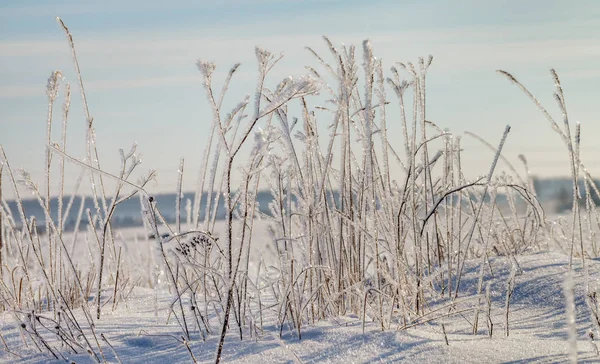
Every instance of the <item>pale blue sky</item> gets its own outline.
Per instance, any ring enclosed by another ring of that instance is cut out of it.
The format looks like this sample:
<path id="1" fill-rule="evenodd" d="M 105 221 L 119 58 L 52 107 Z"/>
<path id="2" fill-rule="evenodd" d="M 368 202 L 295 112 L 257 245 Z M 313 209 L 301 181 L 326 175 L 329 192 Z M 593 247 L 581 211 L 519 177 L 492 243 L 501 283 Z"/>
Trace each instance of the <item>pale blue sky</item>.
<path id="1" fill-rule="evenodd" d="M 597 105 L 600 93 L 600 1 L 382 1 L 328 0 L 286 1 L 268 0 L 180 1 L 108 1 L 101 2 L 63 1 L 4 1 L 0 7 L 0 140 L 13 167 L 23 167 L 41 182 L 43 176 L 46 109 L 45 83 L 52 70 L 61 69 L 73 86 L 74 96 L 69 125 L 68 153 L 83 158 L 85 124 L 67 42 L 54 17 L 61 16 L 74 35 L 92 116 L 94 117 L 103 167 L 116 172 L 119 160 L 118 148 L 128 149 L 135 140 L 144 156 L 143 172 L 155 167 L 160 174 L 154 190 L 174 190 L 179 157 L 186 157 L 186 189 L 192 189 L 211 120 L 195 61 L 200 58 L 217 62 L 221 77 L 235 62 L 243 63 L 232 86 L 230 102 L 253 90 L 256 70 L 253 46 L 258 45 L 286 55 L 270 78 L 271 86 L 287 75 L 302 75 L 304 65 L 318 65 L 303 47 L 310 46 L 326 55 L 321 35 L 328 35 L 335 44 L 359 44 L 364 39 L 371 38 L 376 54 L 388 69 L 396 61 L 415 61 L 418 56 L 435 55 L 428 82 L 428 118 L 459 135 L 468 129 L 497 144 L 506 123 L 513 127 L 506 146 L 506 156 L 515 162 L 519 152 L 528 156 L 532 172 L 540 176 L 569 175 L 565 148 L 535 107 L 515 87 L 494 72 L 500 68 L 513 73 L 557 115 L 552 96 L 553 84 L 548 72 L 553 66 L 561 76 L 572 120 L 582 122 L 583 160 L 594 175 L 600 176 L 600 119 Z M 492 155 L 465 136 L 464 141 L 467 172 L 473 176 L 486 173 Z M 400 136 L 398 125 L 390 120 L 390 132 Z"/>

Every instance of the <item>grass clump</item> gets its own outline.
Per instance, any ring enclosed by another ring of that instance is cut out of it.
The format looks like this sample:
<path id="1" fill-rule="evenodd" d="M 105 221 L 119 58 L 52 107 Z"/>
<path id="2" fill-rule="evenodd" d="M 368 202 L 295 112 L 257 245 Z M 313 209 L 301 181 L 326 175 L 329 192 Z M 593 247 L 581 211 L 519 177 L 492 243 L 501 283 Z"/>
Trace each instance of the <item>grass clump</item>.
<path id="1" fill-rule="evenodd" d="M 233 330 L 241 339 L 265 333 L 265 313 L 273 312 L 280 337 L 286 329 L 301 338 L 304 327 L 320 320 L 351 314 L 376 323 L 379 330 L 401 330 L 439 320 L 447 343 L 448 339 L 443 319 L 473 311 L 472 334 L 480 333 L 479 316 L 484 313 L 488 336 L 494 335 L 493 311 L 497 309 L 505 316 L 505 335 L 509 334 L 510 301 L 520 273 L 518 255 L 546 248 L 550 236 L 573 257 L 598 256 L 595 244 L 586 252 L 586 238 L 593 242 L 596 212 L 590 191 L 599 191 L 580 160 L 580 126 L 572 133 L 558 76 L 552 71 L 564 123 L 562 130 L 537 100 L 510 73 L 499 71 L 531 98 L 565 141 L 570 156 L 574 190 L 572 224 L 558 234 L 548 226 L 529 175 L 523 178 L 502 154 L 511 126 L 500 131 L 497 146 L 469 133 L 493 150 L 489 171 L 480 178 L 469 180 L 463 175 L 461 138 L 427 119 L 427 76 L 433 57 L 390 67 L 389 76 L 367 40 L 359 51 L 353 46 L 336 47 L 324 37 L 330 55 L 326 58 L 309 48 L 317 63 L 298 79 L 287 78 L 269 88 L 268 75 L 282 58 L 256 47 L 258 79 L 250 94 L 228 110 L 224 108 L 228 90 L 240 65 L 232 66 L 218 94 L 213 83 L 215 64 L 202 60 L 197 62 L 213 117 L 193 201 L 189 201 L 185 222 L 180 213 L 184 160 L 179 161 L 175 226 L 168 224 L 156 202 L 143 188 L 155 176 L 152 170 L 136 183 L 130 181 L 140 164 L 135 145 L 128 154 L 120 150 L 121 169 L 115 174 L 100 168 L 93 119 L 89 111 L 72 35 L 60 20 L 69 41 L 88 124 L 86 158 L 82 162 L 67 152 L 66 135 L 71 93 L 69 83 L 63 85 L 62 130 L 60 143 L 51 141 L 54 109 L 63 80 L 61 72 L 53 72 L 47 86 L 48 103 L 46 177 L 41 190 L 24 171 L 17 177 L 0 148 L 0 194 L 6 179 L 16 196 L 19 216 L 13 216 L 5 200 L 0 207 L 0 307 L 22 324 L 23 341 L 58 359 L 69 353 L 87 352 L 96 361 L 107 361 L 106 353 L 119 357 L 98 326 L 108 305 L 114 310 L 142 280 L 157 289 L 160 272 L 167 276 L 166 286 L 173 296 L 168 315 L 180 326 L 182 346 L 196 362 L 191 342 L 217 336 L 216 362 L 220 362 L 226 334 Z M 157 270 L 135 281 L 120 258 L 123 248 L 111 223 L 117 205 L 135 196 L 139 198 L 145 226 L 157 242 L 152 254 Z M 491 271 L 489 256 L 500 256 L 512 267 L 503 308 L 495 308 L 486 272 Z M 19 178 L 36 197 L 45 214 L 45 235 L 38 231 L 36 220 L 27 217 L 17 186 Z M 66 162 L 81 168 L 80 180 L 89 177 L 91 192 L 73 191 L 67 207 L 63 205 Z M 74 197 L 90 194 L 95 210 L 83 211 L 83 198 L 76 216 L 77 224 L 69 246 L 63 225 L 72 214 Z M 259 241 L 254 231 L 258 220 L 270 222 L 268 242 Z M 259 208 L 256 196 L 265 187 L 273 197 L 266 213 Z M 50 186 L 55 177 L 61 189 L 56 212 L 51 209 Z M 220 237 L 216 227 L 220 205 L 225 209 L 225 233 Z M 88 261 L 73 252 L 83 236 L 87 243 Z M 276 258 L 267 262 L 261 258 L 260 248 L 272 245 Z M 586 190 L 585 214 L 578 203 L 580 177 Z M 401 136 L 389 135 L 388 124 L 400 123 Z M 113 192 L 104 188 L 107 178 L 117 183 Z M 465 286 L 465 275 L 476 276 L 477 283 Z M 58 158 L 59 175 L 51 174 L 54 158 Z M 87 231 L 80 233 L 79 222 L 87 220 Z M 396 108 L 400 117 L 390 119 L 390 108 Z M 478 266 L 468 273 L 467 266 Z"/>

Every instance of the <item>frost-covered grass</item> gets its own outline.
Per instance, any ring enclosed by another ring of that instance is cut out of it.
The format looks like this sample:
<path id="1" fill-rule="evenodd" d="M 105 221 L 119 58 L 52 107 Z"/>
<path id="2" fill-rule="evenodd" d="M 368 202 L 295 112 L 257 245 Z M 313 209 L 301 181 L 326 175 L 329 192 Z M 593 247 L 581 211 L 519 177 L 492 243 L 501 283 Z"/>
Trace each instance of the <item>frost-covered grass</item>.
<path id="1" fill-rule="evenodd" d="M 0 359 L 103 361 L 271 361 L 356 361 L 418 359 L 429 362 L 531 360 L 597 359 L 595 341 L 583 347 L 588 330 L 594 338 L 600 335 L 595 285 L 597 248 L 595 232 L 600 221 L 590 194 L 599 192 L 579 158 L 580 126 L 570 124 L 558 76 L 552 71 L 563 122 L 561 126 L 511 74 L 499 71 L 528 95 L 567 144 L 574 187 L 583 179 L 585 191 L 576 190 L 571 217 L 564 219 L 548 220 L 538 201 L 524 156 L 524 176 L 501 153 L 510 132 L 509 125 L 493 144 L 479 138 L 495 155 L 483 177 L 470 181 L 463 175 L 461 138 L 427 120 L 426 80 L 432 57 L 385 69 L 367 40 L 359 51 L 352 46 L 337 48 L 325 38 L 330 53 L 325 57 L 308 48 L 316 59 L 303 78 L 287 78 L 271 87 L 269 73 L 281 58 L 257 47 L 258 81 L 247 97 L 228 108 L 227 92 L 239 65 L 232 66 L 222 86 L 213 84 L 214 63 L 197 61 L 214 118 L 203 155 L 194 201 L 188 201 L 185 214 L 178 198 L 175 224 L 170 225 L 144 187 L 154 176 L 152 170 L 136 182 L 131 179 L 140 164 L 135 147 L 128 153 L 121 151 L 121 170 L 114 172 L 101 169 L 94 129 L 71 34 L 61 21 L 71 48 L 88 124 L 86 158 L 82 161 L 68 152 L 66 128 L 70 105 L 70 86 L 59 72 L 52 73 L 47 85 L 48 105 L 46 179 L 38 185 L 25 172 L 13 170 L 0 148 L 0 191 L 9 187 L 21 202 L 17 182 L 24 183 L 46 211 L 44 235 L 20 204 L 18 216 L 12 215 L 4 199 L 1 206 L 0 307 L 3 322 Z M 110 220 L 119 202 L 138 197 L 146 231 L 116 231 Z M 81 167 L 80 179 L 89 179 L 91 191 L 63 191 L 65 162 Z M 92 195 L 95 211 L 61 202 L 67 196 Z M 260 213 L 255 194 L 267 188 L 274 198 L 269 214 Z M 64 233 L 65 222 L 76 215 L 76 220 L 89 222 L 87 230 Z M 57 211 L 50 211 L 50 186 L 60 185 Z M 57 113 L 62 121 L 61 141 L 50 140 Z M 181 160 L 176 195 L 181 196 L 183 172 L 192 169 Z M 388 135 L 388 122 L 401 124 L 402 135 Z M 217 208 L 224 201 L 226 220 L 217 222 Z M 55 103 L 62 89 L 64 102 L 61 113 L 55 112 Z M 523 341 L 546 349 L 542 352 L 523 349 Z M 390 108 L 397 108 L 399 118 L 387 118 Z M 113 191 L 104 187 L 109 180 L 117 185 Z M 507 206 L 498 203 L 498 195 L 506 196 Z"/>

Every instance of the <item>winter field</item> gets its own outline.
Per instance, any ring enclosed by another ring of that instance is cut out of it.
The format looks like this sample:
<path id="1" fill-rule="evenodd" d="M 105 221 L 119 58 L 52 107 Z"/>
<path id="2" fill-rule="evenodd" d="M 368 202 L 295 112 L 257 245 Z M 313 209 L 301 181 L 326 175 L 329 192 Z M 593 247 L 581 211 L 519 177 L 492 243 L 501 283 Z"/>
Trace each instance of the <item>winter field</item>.
<path id="1" fill-rule="evenodd" d="M 600 194 L 580 157 L 580 125 L 570 122 L 558 74 L 550 72 L 559 113 L 553 116 L 510 72 L 497 72 L 515 86 L 515 97 L 529 97 L 541 118 L 563 139 L 575 191 L 570 215 L 549 216 L 539 203 L 525 155 L 513 162 L 501 154 L 511 126 L 494 141 L 479 140 L 492 151 L 488 169 L 472 180 L 463 175 L 461 137 L 427 119 L 426 84 L 431 57 L 408 63 L 382 64 L 367 40 L 361 47 L 333 45 L 325 38 L 329 54 L 314 54 L 314 63 L 305 67 L 306 76 L 274 82 L 268 76 L 281 57 L 256 47 L 257 80 L 243 100 L 228 100 L 227 91 L 239 65 L 233 66 L 222 84 L 214 83 L 215 64 L 200 59 L 197 63 L 212 110 L 212 126 L 200 166 L 180 164 L 174 211 L 165 211 L 145 189 L 156 173 L 141 173 L 138 150 L 120 151 L 122 168 L 115 171 L 102 169 L 94 123 L 85 101 L 85 69 L 79 69 L 74 37 L 59 19 L 71 50 L 77 78 L 72 85 L 55 71 L 48 80 L 48 130 L 45 180 L 33 181 L 27 172 L 13 168 L 0 145 L 0 362 L 152 363 L 181 362 L 314 363 L 421 362 L 431 363 L 598 362 L 600 330 L 600 251 L 597 242 L 600 219 L 594 201 Z M 87 125 L 85 156 L 71 151 L 66 141 L 71 96 L 82 93 Z M 115 209 L 130 198 L 139 201 L 143 227 L 113 227 Z M 24 190 L 38 201 L 46 216 L 40 221 L 23 207 Z M 194 198 L 184 200 L 181 188 L 184 173 L 198 175 Z M 258 206 L 258 191 L 269 191 L 273 199 L 265 206 Z M 388 135 L 387 124 L 402 123 L 402 135 Z M 78 179 L 77 189 L 68 192 L 63 188 L 65 178 Z M 6 190 L 16 197 L 16 209 L 10 209 Z M 60 140 L 52 140 L 51 127 L 62 129 Z M 66 175 L 65 165 L 78 168 L 79 175 Z M 93 199 L 94 208 L 84 208 L 83 196 Z M 387 117 L 394 108 L 399 118 Z"/>

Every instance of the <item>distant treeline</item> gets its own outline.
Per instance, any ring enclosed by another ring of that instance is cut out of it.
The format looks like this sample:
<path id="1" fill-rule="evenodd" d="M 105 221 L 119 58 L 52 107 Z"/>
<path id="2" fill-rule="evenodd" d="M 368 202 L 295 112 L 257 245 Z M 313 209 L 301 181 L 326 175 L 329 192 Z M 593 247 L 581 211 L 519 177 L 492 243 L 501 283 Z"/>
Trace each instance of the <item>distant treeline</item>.
<path id="1" fill-rule="evenodd" d="M 534 187 L 538 195 L 538 198 L 541 202 L 556 201 L 556 212 L 562 212 L 572 208 L 573 200 L 573 181 L 569 178 L 541 179 L 536 178 L 534 181 Z M 586 200 L 586 191 L 584 181 L 580 179 L 579 184 L 580 196 L 579 203 L 583 205 Z M 591 187 L 591 197 L 596 205 L 600 205 L 600 198 Z M 593 180 L 593 182 L 596 186 L 600 186 L 600 180 Z"/>
<path id="2" fill-rule="evenodd" d="M 82 208 L 83 217 L 79 223 L 80 229 L 86 228 L 89 223 L 86 217 L 86 209 L 94 214 L 96 209 L 93 199 L 89 196 L 85 197 L 82 204 L 82 196 L 75 196 L 70 204 L 71 208 L 67 209 L 71 197 L 62 198 L 63 216 L 66 216 L 64 227 L 65 232 L 73 230 L 77 224 L 77 218 Z M 139 196 L 134 197 L 121 203 L 116 207 L 111 220 L 112 225 L 116 227 L 141 226 L 142 222 L 141 206 Z M 156 205 L 168 223 L 174 223 L 176 218 L 176 193 L 166 193 L 153 195 Z M 22 203 L 26 218 L 31 222 L 33 217 L 39 230 L 43 231 L 45 224 L 45 216 L 44 211 L 36 199 L 23 199 Z M 271 217 L 269 205 L 275 198 L 267 191 L 259 191 L 256 198 L 259 212 Z M 193 206 L 194 200 L 194 192 L 183 193 L 180 206 L 181 221 L 186 222 L 188 215 L 188 206 Z M 20 215 L 17 202 L 13 200 L 3 201 L 4 206 L 10 213 L 14 222 L 18 226 L 22 226 Z M 50 200 L 51 219 L 57 221 L 59 199 L 55 197 Z M 224 199 L 220 197 L 215 216 L 217 220 L 225 219 Z M 200 211 L 200 220 L 204 220 L 208 198 L 208 194 L 204 193 L 201 200 Z M 213 204 L 217 195 L 213 194 L 211 198 Z M 333 194 L 336 201 L 338 195 L 335 191 Z M 104 207 L 100 206 L 101 212 Z M 297 200 L 292 196 L 293 201 Z M 106 203 L 110 205 L 110 200 Z"/>
<path id="3" fill-rule="evenodd" d="M 534 185 L 538 198 L 541 203 L 556 201 L 556 211 L 563 211 L 571 208 L 573 199 L 572 181 L 568 178 L 560 178 L 546 179 L 534 178 Z M 122 227 L 133 226 L 140 226 L 142 222 L 140 199 L 136 196 L 117 205 L 111 221 L 113 225 Z M 76 222 L 79 211 L 83 209 L 84 215 L 79 224 L 80 228 L 86 228 L 88 224 L 85 211 L 89 209 L 93 213 L 97 210 L 91 197 L 85 197 L 82 208 L 82 196 L 75 196 L 71 202 L 67 217 L 65 221 L 65 231 L 71 230 L 76 226 Z M 153 196 L 160 211 L 169 223 L 175 222 L 176 193 L 164 193 Z M 43 228 L 45 221 L 44 213 L 37 200 L 32 198 L 22 200 L 26 218 L 30 220 L 34 217 L 39 228 Z M 268 206 L 274 199 L 270 192 L 260 190 L 257 194 L 258 210 L 267 216 L 271 216 Z M 188 217 L 186 205 L 194 203 L 194 192 L 183 193 L 180 206 L 182 223 L 186 221 Z M 3 201 L 5 209 L 8 208 L 15 224 L 20 227 L 22 223 L 15 200 Z M 224 199 L 220 198 L 216 213 L 216 220 L 225 219 Z M 50 205 L 52 219 L 57 222 L 58 198 L 51 198 Z M 208 194 L 206 192 L 202 198 L 200 208 L 200 220 L 205 219 L 205 214 Z M 585 203 L 585 193 L 584 182 L 580 180 L 581 199 L 580 203 Z M 63 215 L 67 210 L 71 197 L 64 197 L 63 202 Z M 592 198 L 595 203 L 600 205 L 600 197 L 592 192 Z M 500 193 L 497 197 L 497 202 L 502 203 L 506 201 L 505 196 Z M 333 191 L 333 202 L 338 205 L 338 193 Z M 211 200 L 215 200 L 217 194 L 213 194 Z M 599 186 L 600 181 L 593 181 Z M 297 199 L 292 197 L 293 202 Z M 110 200 L 106 203 L 110 204 Z"/>

